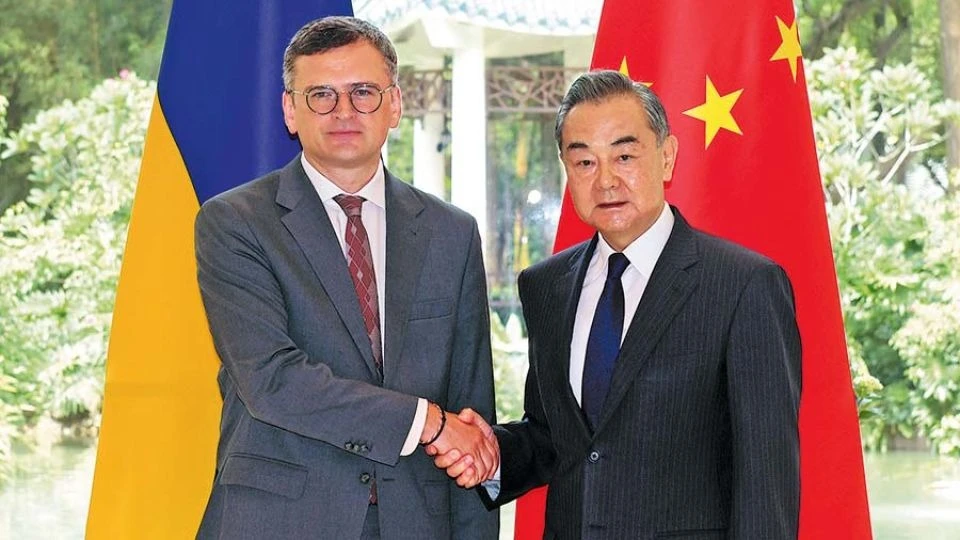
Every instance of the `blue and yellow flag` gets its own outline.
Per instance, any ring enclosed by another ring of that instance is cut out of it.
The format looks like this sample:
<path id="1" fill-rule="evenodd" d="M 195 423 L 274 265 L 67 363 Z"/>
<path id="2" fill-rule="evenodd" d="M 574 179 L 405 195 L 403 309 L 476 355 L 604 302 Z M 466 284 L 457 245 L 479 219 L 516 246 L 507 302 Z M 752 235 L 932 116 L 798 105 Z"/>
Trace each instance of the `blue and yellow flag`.
<path id="1" fill-rule="evenodd" d="M 116 300 L 108 357 L 103 417 L 86 536 L 91 539 L 194 537 L 213 481 L 220 409 L 216 378 L 219 362 L 211 341 L 197 285 L 192 225 L 200 204 L 212 196 L 286 164 L 300 148 L 286 133 L 281 111 L 282 53 L 291 36 L 306 22 L 325 15 L 352 15 L 350 0 L 325 0 L 313 2 L 198 0 L 174 0 L 152 114 L 149 125 Z"/>

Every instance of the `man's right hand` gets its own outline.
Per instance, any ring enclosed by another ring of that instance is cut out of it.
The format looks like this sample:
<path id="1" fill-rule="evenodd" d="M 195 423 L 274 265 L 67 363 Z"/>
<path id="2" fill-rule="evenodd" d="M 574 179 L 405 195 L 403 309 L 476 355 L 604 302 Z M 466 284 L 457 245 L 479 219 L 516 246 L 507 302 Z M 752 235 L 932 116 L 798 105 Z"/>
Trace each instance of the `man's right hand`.
<path id="1" fill-rule="evenodd" d="M 471 488 L 493 477 L 499 466 L 499 445 L 492 428 L 481 416 L 471 409 L 466 408 L 457 415 L 447 412 L 447 423 L 444 431 L 435 443 L 428 446 L 426 450 L 428 454 L 435 457 L 435 465 L 439 468 L 443 468 L 451 478 L 455 478 L 458 485 L 465 488 Z M 449 438 L 445 436 L 448 429 L 450 430 Z"/>

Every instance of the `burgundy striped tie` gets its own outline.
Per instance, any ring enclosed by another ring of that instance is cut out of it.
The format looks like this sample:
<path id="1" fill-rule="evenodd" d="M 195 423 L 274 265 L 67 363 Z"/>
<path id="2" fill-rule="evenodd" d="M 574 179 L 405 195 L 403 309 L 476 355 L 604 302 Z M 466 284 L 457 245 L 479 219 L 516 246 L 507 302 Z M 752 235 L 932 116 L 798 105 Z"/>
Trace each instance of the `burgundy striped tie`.
<path id="1" fill-rule="evenodd" d="M 367 233 L 361 219 L 361 209 L 364 201 L 363 197 L 342 194 L 333 198 L 344 211 L 348 218 L 345 236 L 347 247 L 347 262 L 358 299 L 369 339 L 371 343 L 374 358 L 380 380 L 383 380 L 382 349 L 377 286 L 370 245 Z M 374 506 L 379 502 L 375 477 L 370 483 L 369 503 Z"/>
<path id="2" fill-rule="evenodd" d="M 375 362 L 381 381 L 383 376 L 381 330 L 379 312 L 377 285 L 368 235 L 361 219 L 361 209 L 364 201 L 363 197 L 342 194 L 333 198 L 344 211 L 348 218 L 345 236 L 345 242 L 347 246 L 347 254 L 346 258 L 372 348 Z"/>

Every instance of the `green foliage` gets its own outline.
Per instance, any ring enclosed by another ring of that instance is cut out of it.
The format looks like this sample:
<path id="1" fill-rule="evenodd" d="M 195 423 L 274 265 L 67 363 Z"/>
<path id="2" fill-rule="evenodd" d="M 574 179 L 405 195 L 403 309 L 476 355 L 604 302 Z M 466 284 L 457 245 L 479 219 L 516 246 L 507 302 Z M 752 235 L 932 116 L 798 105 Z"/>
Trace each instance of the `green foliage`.
<path id="1" fill-rule="evenodd" d="M 18 412 L 16 407 L 4 401 L 2 397 L 11 394 L 16 391 L 17 382 L 13 375 L 7 372 L 12 370 L 4 357 L 0 354 L 0 486 L 9 477 L 12 471 L 11 467 L 12 457 L 12 443 L 17 434 L 17 428 Z"/>
<path id="2" fill-rule="evenodd" d="M 507 422 L 521 420 L 523 413 L 523 391 L 527 368 L 527 340 L 524 336 L 519 316 L 515 314 L 510 314 L 505 325 L 496 313 L 491 313 L 491 342 L 493 354 L 494 378 L 496 396 L 497 422 Z"/>
<path id="3" fill-rule="evenodd" d="M 489 170 L 490 181 L 494 183 L 487 192 L 491 195 L 487 203 L 498 210 L 489 216 L 489 237 L 486 244 L 488 281 L 490 285 L 491 302 L 501 314 L 517 313 L 519 303 L 516 291 L 516 276 L 529 265 L 545 258 L 551 254 L 558 219 L 562 193 L 562 176 L 553 135 L 552 117 L 531 117 L 519 115 L 493 117 L 488 124 Z"/>
<path id="4" fill-rule="evenodd" d="M 830 48 L 847 47 L 865 51 L 880 64 L 913 62 L 930 80 L 937 80 L 940 55 L 940 42 L 939 38 L 940 22 L 936 1 L 924 0 L 801 0 L 797 5 L 801 41 L 804 45 L 804 57 L 810 59 L 818 59 Z"/>
<path id="5" fill-rule="evenodd" d="M 153 77 L 158 66 L 171 2 L 138 0 L 72 0 L 68 2 L 53 0 L 35 0 L 31 2 L 0 0 L 0 12 L 5 23 L 0 31 L 0 94 L 6 95 L 11 102 L 11 126 L 15 129 L 28 120 L 22 113 L 41 110 L 67 99 L 75 99 L 87 94 L 94 85 L 105 78 L 115 76 L 123 69 L 142 71 Z"/>
<path id="6" fill-rule="evenodd" d="M 960 202 L 940 160 L 930 155 L 944 140 L 944 123 L 960 114 L 957 104 L 941 101 L 937 92 L 915 64 L 889 65 L 876 70 L 874 60 L 852 49 L 834 49 L 808 65 L 812 105 L 847 334 L 865 444 L 873 448 L 885 448 L 891 434 L 926 437 L 947 452 L 957 452 L 959 447 L 947 442 L 960 435 L 957 430 L 942 429 L 952 421 L 948 410 L 960 407 L 957 374 L 946 368 L 956 364 L 957 326 L 949 327 L 948 320 L 956 319 L 957 297 L 950 294 L 959 281 L 955 269 L 960 262 L 960 251 L 954 238 L 960 225 L 956 210 Z M 940 321 L 941 331 L 932 337 L 933 321 Z M 953 380 L 934 381 L 939 376 L 953 376 Z"/>
<path id="7" fill-rule="evenodd" d="M 116 76 L 124 70 L 131 70 L 154 78 L 159 65 L 171 0 L 73 0 L 66 2 L 55 0 L 36 0 L 29 2 L 14 0 L 0 0 L 0 95 L 5 95 L 9 101 L 8 122 L 11 130 L 18 130 L 39 112 L 67 100 L 75 100 L 87 95 L 103 79 Z M 31 165 L 18 155 L 7 160 L 0 188 L 0 212 L 14 202 L 22 200 L 31 186 L 26 177 Z"/>
<path id="8" fill-rule="evenodd" d="M 102 381 L 107 341 L 121 257 L 155 84 L 130 76 L 120 79 L 108 79 L 95 88 L 88 97 L 44 111 L 17 133 L 3 139 L 1 158 L 25 156 L 30 165 L 28 198 L 8 208 L 0 218 L 0 415 L 6 415 L 0 431 L 0 453 L 13 434 L 9 426 L 27 427 L 46 414 L 66 425 L 77 424 L 97 414 L 102 398 Z"/>
<path id="9" fill-rule="evenodd" d="M 924 285 L 925 293 L 909 309 L 909 320 L 892 336 L 891 343 L 903 359 L 906 367 L 905 378 L 917 388 L 912 418 L 918 429 L 933 442 L 940 453 L 960 455 L 960 266 L 960 238 L 957 226 L 960 222 L 960 205 L 954 196 L 948 205 L 932 205 L 927 245 L 928 260 L 941 267 L 931 270 L 931 278 Z M 952 186 L 960 186 L 959 170 L 955 175 Z"/>
<path id="10" fill-rule="evenodd" d="M 6 119 L 8 105 L 9 105 L 8 99 L 4 96 L 0 94 L 0 141 L 4 137 L 7 127 L 7 117 Z"/>
<path id="11" fill-rule="evenodd" d="M 413 184 L 413 120 L 409 118 L 401 118 L 398 127 L 390 131 L 388 142 L 388 167 L 392 174 L 409 183 Z"/>
<path id="12" fill-rule="evenodd" d="M 14 376 L 17 370 L 0 352 L 0 485 L 8 478 L 11 472 L 12 442 L 17 433 L 16 426 L 16 421 L 19 416 L 17 409 L 11 402 L 17 391 L 18 385 Z M 6 117 L 8 102 L 5 96 L 0 95 L 0 157 L 4 152 L 4 141 L 7 125 Z M 0 335 L 7 335 L 7 328 L 4 322 L 7 318 L 4 313 L 0 310 Z M 0 161 L 0 171 L 2 171 L 2 161 Z"/>

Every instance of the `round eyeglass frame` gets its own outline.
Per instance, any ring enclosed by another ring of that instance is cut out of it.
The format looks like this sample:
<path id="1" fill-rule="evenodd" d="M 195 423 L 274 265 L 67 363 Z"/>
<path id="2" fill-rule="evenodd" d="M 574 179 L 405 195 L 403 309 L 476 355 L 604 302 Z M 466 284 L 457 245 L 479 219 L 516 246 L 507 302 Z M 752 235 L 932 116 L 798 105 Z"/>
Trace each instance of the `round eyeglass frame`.
<path id="1" fill-rule="evenodd" d="M 291 89 L 284 90 L 289 94 L 295 94 L 302 95 L 308 108 L 314 113 L 320 115 L 325 115 L 335 111 L 339 103 L 339 99 L 342 94 L 350 95 L 348 99 L 353 109 L 360 114 L 371 114 L 377 111 L 382 106 L 384 94 L 393 88 L 397 87 L 397 83 L 393 83 L 381 90 L 373 85 L 360 85 L 347 90 L 337 90 L 331 87 L 315 87 L 310 92 Z M 335 92 L 335 98 L 332 106 L 327 110 L 323 112 L 314 109 L 309 98 L 310 94 L 321 88 Z M 375 107 L 368 111 L 360 110 L 354 101 L 354 93 L 358 90 L 367 90 L 379 94 L 379 101 Z"/>

